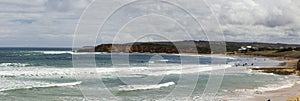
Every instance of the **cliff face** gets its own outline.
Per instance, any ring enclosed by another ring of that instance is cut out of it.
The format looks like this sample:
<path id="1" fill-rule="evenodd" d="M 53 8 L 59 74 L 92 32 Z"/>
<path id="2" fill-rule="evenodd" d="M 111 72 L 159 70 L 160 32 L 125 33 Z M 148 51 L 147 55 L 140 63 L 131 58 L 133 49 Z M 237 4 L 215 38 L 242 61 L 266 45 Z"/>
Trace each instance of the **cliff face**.
<path id="1" fill-rule="evenodd" d="M 111 45 L 113 44 L 104 44 L 97 46 L 95 49 L 96 52 L 122 52 L 131 53 L 135 52 L 144 53 L 178 53 L 178 51 L 175 46 L 169 45 L 165 45 L 149 44 L 133 45 L 128 45 L 124 44 L 126 45 L 117 44 Z"/>

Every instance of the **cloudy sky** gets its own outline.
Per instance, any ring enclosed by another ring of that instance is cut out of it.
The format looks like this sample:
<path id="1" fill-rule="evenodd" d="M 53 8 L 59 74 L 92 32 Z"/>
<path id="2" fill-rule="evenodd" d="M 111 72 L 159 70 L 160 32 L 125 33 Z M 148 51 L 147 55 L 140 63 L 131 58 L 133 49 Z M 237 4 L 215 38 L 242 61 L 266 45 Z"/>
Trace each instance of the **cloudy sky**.
<path id="1" fill-rule="evenodd" d="M 197 40 L 201 39 L 205 40 L 205 36 L 196 31 L 186 31 L 197 27 L 186 13 L 175 7 L 162 3 L 143 2 L 130 5 L 123 5 L 135 0 L 97 0 L 93 2 L 92 0 L 0 0 L 0 47 L 71 47 L 73 43 L 75 29 L 78 21 L 84 10 L 87 6 L 87 14 L 83 15 L 83 21 L 87 21 L 89 26 L 97 22 L 93 27 L 98 27 L 105 23 L 102 34 L 97 37 L 97 42 L 109 42 L 117 40 L 122 40 L 119 42 L 140 41 L 148 37 L 144 33 L 161 33 L 160 39 L 152 38 L 147 40 L 182 40 L 193 39 Z M 269 42 L 280 43 L 300 43 L 300 0 L 210 0 L 168 0 L 179 6 L 187 11 L 201 23 L 206 31 L 211 37 L 220 35 L 224 35 L 224 40 L 229 41 Z M 79 27 L 80 32 L 82 36 L 78 35 L 78 37 L 87 39 L 82 41 L 87 41 L 92 40 L 96 37 L 95 34 L 91 35 L 87 35 L 82 33 L 93 33 L 88 29 L 81 31 Z M 143 12 L 151 12 L 150 16 L 136 18 L 130 22 L 131 15 L 140 15 L 147 14 Z M 106 19 L 113 11 L 122 6 L 115 15 L 110 17 L 110 19 Z M 155 9 L 150 9 L 157 6 L 162 12 L 155 14 Z M 193 35 L 189 36 L 182 33 L 188 33 Z M 139 34 L 145 37 L 135 37 Z M 86 38 L 91 36 L 92 39 Z"/>

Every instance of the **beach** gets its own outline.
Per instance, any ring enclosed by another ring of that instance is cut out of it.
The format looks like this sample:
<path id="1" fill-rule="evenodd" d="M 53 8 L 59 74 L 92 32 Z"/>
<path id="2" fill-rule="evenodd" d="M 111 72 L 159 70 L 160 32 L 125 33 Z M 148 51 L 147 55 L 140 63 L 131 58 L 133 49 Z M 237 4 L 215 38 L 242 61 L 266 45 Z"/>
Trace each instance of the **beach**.
<path id="1" fill-rule="evenodd" d="M 300 101 L 295 99 L 297 98 L 294 96 L 300 97 L 296 95 L 299 95 L 300 89 L 300 84 L 296 83 L 298 84 L 293 85 L 292 87 L 288 87 L 283 89 L 273 91 L 265 92 L 261 94 L 256 94 L 258 95 L 253 98 L 247 100 L 250 101 L 267 101 L 269 99 L 272 101 Z"/>
<path id="2" fill-rule="evenodd" d="M 287 75 L 278 75 L 271 73 L 266 73 L 250 69 L 262 67 L 270 68 L 282 64 L 283 60 L 277 60 L 265 57 L 233 56 L 227 56 L 220 54 L 176 54 L 132 53 L 75 53 L 68 49 L 44 48 L 38 49 L 34 48 L 16 49 L 6 48 L 0 51 L 1 58 L 0 69 L 0 100 L 4 101 L 17 100 L 31 101 L 34 100 L 44 100 L 48 101 L 57 100 L 66 100 L 81 101 L 86 98 L 94 100 L 102 100 L 106 101 L 111 100 L 104 96 L 94 96 L 88 94 L 96 94 L 100 93 L 106 89 L 118 100 L 159 100 L 165 97 L 171 92 L 179 96 L 168 97 L 168 100 L 179 101 L 187 99 L 186 93 L 171 91 L 175 88 L 180 89 L 188 89 L 193 92 L 189 97 L 192 101 L 207 100 L 214 98 L 213 100 L 238 101 L 242 99 L 252 101 L 256 99 L 261 100 L 281 98 L 275 96 L 287 94 L 284 99 L 298 95 L 293 90 L 288 90 L 292 87 L 299 87 L 295 82 L 299 80 L 297 76 Z M 219 88 L 215 96 L 211 96 L 201 97 L 207 87 L 209 79 L 219 80 L 220 86 L 213 86 L 212 88 Z M 79 60 L 73 61 L 71 56 L 87 56 L 89 55 L 95 55 L 95 65 L 92 65 L 87 62 L 80 62 Z M 181 83 L 178 81 L 180 76 L 186 77 Z M 99 87 L 97 84 L 105 83 L 105 87 Z M 214 60 L 225 60 L 222 62 L 211 62 Z M 242 66 L 243 63 L 248 63 L 248 66 Z M 183 63 L 183 58 L 188 60 Z M 122 58 L 128 56 L 128 60 Z M 235 66 L 236 62 L 241 65 Z M 80 64 L 71 64 L 77 62 Z M 125 66 L 124 63 L 130 63 Z M 115 61 L 113 56 L 116 56 Z M 196 60 L 199 62 L 194 62 Z"/>
<path id="3" fill-rule="evenodd" d="M 300 85 L 299 81 L 295 81 L 294 84 L 288 85 L 290 86 L 283 87 L 280 89 L 262 92 L 254 92 L 256 93 L 254 97 L 252 98 L 244 99 L 247 101 L 269 101 L 267 100 L 274 101 L 300 101 Z M 252 68 L 255 70 L 262 72 L 269 73 L 277 75 L 285 75 L 292 76 L 298 78 L 299 74 L 299 71 L 295 70 L 298 61 L 299 60 L 295 58 L 279 57 L 270 57 L 262 56 L 244 55 L 229 55 L 232 56 L 242 56 L 256 58 L 267 58 L 285 62 L 282 64 L 278 64 L 278 66 L 270 67 L 266 67 Z"/>

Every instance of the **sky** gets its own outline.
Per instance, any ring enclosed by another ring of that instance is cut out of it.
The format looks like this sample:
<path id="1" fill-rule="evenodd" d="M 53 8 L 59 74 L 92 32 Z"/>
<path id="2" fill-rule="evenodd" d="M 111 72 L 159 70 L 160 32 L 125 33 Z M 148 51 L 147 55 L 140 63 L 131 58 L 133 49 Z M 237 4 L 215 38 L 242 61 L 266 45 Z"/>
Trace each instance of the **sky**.
<path id="1" fill-rule="evenodd" d="M 170 41 L 183 40 L 215 40 L 236 41 L 259 42 L 282 43 L 287 43 L 296 44 L 300 43 L 300 0 L 166 0 L 177 5 L 183 9 L 179 9 L 174 6 L 167 3 L 156 3 L 151 0 L 141 0 L 142 2 L 127 4 L 136 1 L 134 0 L 40 0 L 0 0 L 0 47 L 72 47 L 74 38 L 83 43 L 79 45 L 92 45 L 89 43 L 84 43 L 87 41 L 96 40 L 95 44 L 115 42 L 147 41 L 172 40 Z M 193 19 L 194 17 L 202 26 L 198 26 Z M 95 30 L 103 24 L 102 31 Z M 74 33 L 81 34 L 74 37 Z M 202 31 L 197 29 L 201 27 Z M 137 17 L 144 14 L 145 16 Z M 101 35 L 96 34 L 101 32 Z M 78 20 L 82 17 L 82 20 Z"/>

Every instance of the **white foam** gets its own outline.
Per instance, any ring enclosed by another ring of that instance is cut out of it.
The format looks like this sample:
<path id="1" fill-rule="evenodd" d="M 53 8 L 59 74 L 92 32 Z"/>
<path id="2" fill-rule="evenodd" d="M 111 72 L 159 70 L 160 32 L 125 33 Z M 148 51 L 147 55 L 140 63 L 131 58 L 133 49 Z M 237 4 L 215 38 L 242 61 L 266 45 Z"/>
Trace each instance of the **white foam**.
<path id="1" fill-rule="evenodd" d="M 237 58 L 230 56 L 223 56 L 223 54 L 220 55 L 216 54 L 209 54 L 205 55 L 199 54 L 166 54 L 169 55 L 183 56 L 187 56 L 200 57 L 210 57 L 215 58 L 228 59 L 233 59 L 231 60 L 237 59 Z"/>
<path id="2" fill-rule="evenodd" d="M 209 57 L 223 59 L 232 59 L 232 60 L 236 59 L 236 58 L 228 56 L 223 56 L 219 55 L 221 56 L 215 55 L 210 55 L 212 56 L 208 55 L 203 55 L 203 57 Z"/>
<path id="3" fill-rule="evenodd" d="M 229 100 L 236 101 L 240 101 L 240 99 L 251 99 L 256 96 L 258 95 L 264 94 L 265 92 L 281 90 L 281 89 L 285 89 L 290 88 L 296 84 L 296 82 L 294 82 L 294 80 L 287 79 L 283 81 L 281 79 L 280 81 L 282 82 L 272 83 L 271 82 L 267 85 L 263 85 L 265 86 L 258 87 L 251 89 L 239 89 L 225 90 L 221 90 L 224 91 L 220 94 L 225 96 L 222 98 L 226 98 L 226 101 Z M 265 95 L 261 95 L 263 96 Z"/>
<path id="4" fill-rule="evenodd" d="M 166 82 L 168 83 L 164 83 L 155 85 L 131 85 L 121 86 L 119 87 L 119 91 L 130 91 L 143 90 L 158 89 L 164 87 L 168 87 L 176 84 L 173 82 Z"/>
<path id="5" fill-rule="evenodd" d="M 250 69 L 247 67 L 243 67 L 246 68 L 247 68 L 247 70 L 246 73 L 249 74 L 264 75 L 277 76 L 279 75 L 272 73 L 266 73 L 259 70 L 254 70 Z M 254 68 L 258 68 L 260 67 L 256 67 Z"/>
<path id="6" fill-rule="evenodd" d="M 285 84 L 281 84 L 271 85 L 267 85 L 264 87 L 259 87 L 255 90 L 258 91 L 263 92 L 274 91 L 282 89 L 290 88 L 296 84 L 294 83 L 289 83 Z"/>
<path id="7" fill-rule="evenodd" d="M 154 61 L 150 61 L 147 63 L 151 63 L 152 64 L 156 62 Z"/>
<path id="8" fill-rule="evenodd" d="M 1 68 L 0 71 L 0 76 L 3 77 L 19 77 L 17 76 L 23 77 L 44 76 L 54 76 L 54 75 L 58 76 L 69 75 L 73 75 L 74 73 L 73 68 L 50 68 L 34 67 L 28 67 L 24 68 Z"/>
<path id="9" fill-rule="evenodd" d="M 76 82 L 62 83 L 49 83 L 43 82 L 27 81 L 17 81 L 18 82 L 20 83 L 16 83 L 16 81 L 15 81 L 11 82 L 11 81 L 9 82 L 1 82 L 4 83 L 9 83 L 9 85 L 5 85 L 1 84 L 2 87 L 0 87 L 0 92 L 12 90 L 24 89 L 39 88 L 55 87 L 69 86 L 73 86 L 78 85 L 82 83 L 81 81 Z"/>
<path id="10" fill-rule="evenodd" d="M 178 74 L 186 74 L 203 72 L 215 70 L 224 69 L 232 66 L 230 65 L 179 65 L 168 65 L 166 66 L 161 66 L 141 67 L 118 67 L 112 68 L 114 67 L 108 68 L 78 68 L 50 68 L 36 67 L 16 68 L 0 68 L 0 77 L 50 77 L 71 76 L 75 76 L 75 75 L 79 76 L 83 76 L 96 74 L 99 76 L 104 77 L 127 76 L 125 77 L 132 76 L 142 75 L 157 76 L 163 75 Z"/>
<path id="11" fill-rule="evenodd" d="M 152 64 L 158 62 L 168 62 L 170 60 L 164 59 L 160 60 L 150 61 L 148 63 Z"/>
<path id="12" fill-rule="evenodd" d="M 163 75 L 178 74 L 188 74 L 197 73 L 210 71 L 224 69 L 231 67 L 233 66 L 230 65 L 188 65 L 184 66 L 178 66 L 166 68 L 163 68 L 166 70 L 163 70 L 150 74 L 147 75 Z"/>
<path id="13" fill-rule="evenodd" d="M 0 63 L 0 67 L 25 67 L 30 65 L 31 64 L 19 63 Z"/>
<path id="14" fill-rule="evenodd" d="M 297 81 L 296 84 L 300 84 L 300 81 Z"/>
<path id="15" fill-rule="evenodd" d="M 115 73 L 117 73 L 119 75 L 124 75 L 137 74 L 142 75 L 159 76 L 163 75 L 180 74 L 188 74 L 204 72 L 216 70 L 225 69 L 233 66 L 229 65 L 168 65 L 166 66 L 160 67 L 155 66 L 149 67 L 136 67 L 120 68 L 116 68 Z M 99 70 L 100 68 L 96 70 L 100 72 L 104 70 L 103 69 Z"/>
<path id="16" fill-rule="evenodd" d="M 296 84 L 295 82 L 287 82 L 283 83 L 284 82 L 277 84 L 272 84 L 266 85 L 262 87 L 260 87 L 253 89 L 238 89 L 234 90 L 235 94 L 242 95 L 257 94 L 265 92 L 274 91 L 283 89 L 290 88 Z M 226 93 L 229 93 L 227 90 Z"/>
<path id="17" fill-rule="evenodd" d="M 35 52 L 46 54 L 73 54 L 73 52 L 71 51 L 32 51 Z"/>
<path id="18" fill-rule="evenodd" d="M 84 54 L 108 54 L 105 52 L 80 52 L 66 51 L 32 51 L 34 52 L 46 54 L 72 54 L 76 55 L 79 54 L 77 55 Z"/>
<path id="19" fill-rule="evenodd" d="M 161 59 L 163 60 L 157 60 L 159 61 L 166 62 L 170 60 L 165 59 Z"/>
<path id="20" fill-rule="evenodd" d="M 113 53 L 101 52 L 72 52 L 71 54 L 77 55 L 86 54 L 111 54 Z"/>

